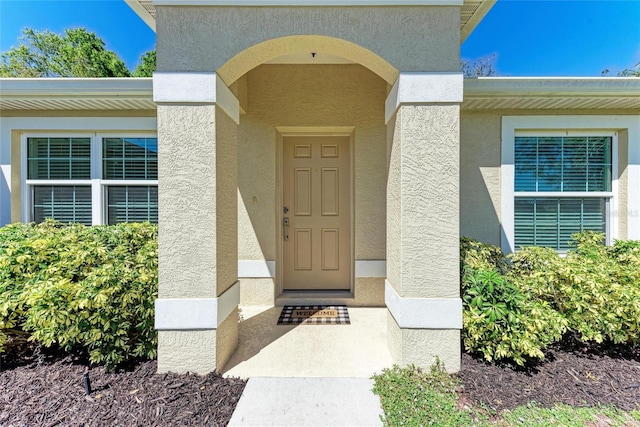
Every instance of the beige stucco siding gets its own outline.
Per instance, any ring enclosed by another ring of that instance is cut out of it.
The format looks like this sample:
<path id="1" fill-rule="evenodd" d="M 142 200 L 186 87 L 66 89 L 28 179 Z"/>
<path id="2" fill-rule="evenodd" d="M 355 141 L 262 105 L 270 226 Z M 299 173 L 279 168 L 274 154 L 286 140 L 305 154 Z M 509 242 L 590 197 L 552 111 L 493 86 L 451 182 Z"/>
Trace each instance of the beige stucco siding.
<path id="1" fill-rule="evenodd" d="M 377 55 L 400 71 L 457 71 L 459 67 L 460 33 L 460 7 L 290 7 L 179 7 L 157 6 L 157 46 L 159 71 L 218 71 L 239 53 L 267 40 L 294 35 L 317 35 L 337 38 L 359 45 Z M 284 48 L 280 45 L 275 52 L 259 52 L 260 61 L 272 59 L 285 53 L 294 53 L 299 46 Z M 340 53 L 336 46 L 324 46 L 320 43 L 317 52 Z M 223 72 L 221 76 L 229 85 L 242 75 L 233 76 L 233 71 L 227 75 Z"/>
<path id="2" fill-rule="evenodd" d="M 324 127 L 348 126 L 354 127 L 354 142 L 353 153 L 354 175 L 355 259 L 384 259 L 386 219 L 385 201 L 386 163 L 386 130 L 384 122 L 384 102 L 386 95 L 386 83 L 370 71 L 358 65 L 265 65 L 252 70 L 247 77 L 248 112 L 241 117 L 238 133 L 239 241 L 239 259 L 256 260 L 276 260 L 276 217 L 279 207 L 275 206 L 279 190 L 277 175 L 277 127 L 293 126 L 320 130 Z"/>
<path id="3" fill-rule="evenodd" d="M 171 106 L 159 105 L 158 110 L 159 157 L 159 248 L 159 263 L 175 267 L 160 270 L 159 298 L 214 298 L 220 295 L 237 280 L 236 197 L 236 127 L 232 120 L 219 108 L 213 105 Z M 184 242 L 188 242 L 189 251 L 184 250 Z"/>
<path id="4" fill-rule="evenodd" d="M 501 137 L 501 115 L 497 113 L 463 113 L 461 115 L 460 185 L 460 235 L 474 238 L 489 244 L 500 245 L 500 197 Z"/>
<path id="5" fill-rule="evenodd" d="M 387 279 L 400 296 L 415 298 L 459 298 L 459 238 L 458 194 L 459 190 L 459 107 L 455 105 L 417 105 L 400 107 L 392 124 L 394 130 L 392 134 L 387 195 L 388 222 L 387 239 Z"/>
<path id="6" fill-rule="evenodd" d="M 618 188 L 619 196 L 617 212 L 614 212 L 618 219 L 618 239 L 628 239 L 628 195 L 629 185 L 627 168 L 628 164 L 629 134 L 628 130 L 624 129 L 618 133 Z"/>

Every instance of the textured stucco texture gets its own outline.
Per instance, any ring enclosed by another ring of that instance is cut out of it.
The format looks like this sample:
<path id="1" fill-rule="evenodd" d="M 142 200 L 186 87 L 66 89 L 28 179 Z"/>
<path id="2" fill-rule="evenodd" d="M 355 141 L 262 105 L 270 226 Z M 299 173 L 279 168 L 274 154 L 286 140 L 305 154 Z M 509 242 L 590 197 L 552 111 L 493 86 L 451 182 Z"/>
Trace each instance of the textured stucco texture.
<path id="1" fill-rule="evenodd" d="M 415 106 L 401 106 L 397 112 L 391 135 L 389 173 L 387 184 L 387 278 L 401 297 L 418 298 L 459 298 L 459 105 L 420 105 Z"/>
<path id="2" fill-rule="evenodd" d="M 629 191 L 628 162 L 629 156 L 628 152 L 629 148 L 629 131 L 625 129 L 618 132 L 618 192 L 619 196 L 618 203 L 618 238 L 623 240 L 628 238 L 628 222 L 629 212 L 628 199 Z"/>
<path id="3" fill-rule="evenodd" d="M 238 331 L 239 313 L 236 307 L 217 329 L 205 330 L 158 330 L 158 373 L 170 372 L 181 373 L 191 372 L 203 375 L 216 371 L 220 372 L 237 347 L 238 343 Z"/>
<path id="4" fill-rule="evenodd" d="M 399 327 L 391 313 L 387 311 L 387 338 L 391 355 L 395 364 L 402 366 L 413 365 L 426 369 L 434 365 L 437 357 L 443 365 L 448 373 L 459 373 L 461 362 L 460 330 L 408 329 L 403 329 Z"/>
<path id="5" fill-rule="evenodd" d="M 314 35 L 339 39 L 361 46 L 401 71 L 458 71 L 460 46 L 460 7 L 298 7 L 178 7 L 157 5 L 157 35 L 158 71 L 216 71 L 227 84 L 231 84 L 251 68 L 282 55 L 297 53 L 309 53 L 313 45 L 292 37 L 292 44 L 267 43 L 264 50 L 249 50 L 254 46 L 270 40 L 297 35 Z M 340 49 L 340 45 L 318 38 L 315 52 L 342 55 L 352 60 L 367 61 L 362 58 L 350 58 L 349 49 Z M 232 59 L 245 50 L 249 53 L 243 56 L 233 70 L 224 70 L 225 63 L 233 64 Z"/>
<path id="6" fill-rule="evenodd" d="M 236 180 L 237 172 L 236 149 L 236 126 L 226 114 L 213 105 L 159 105 L 158 110 L 159 163 L 159 298 L 216 298 L 237 281 L 237 203 Z"/>
<path id="7" fill-rule="evenodd" d="M 216 344 L 217 330 L 180 330 L 168 331 L 164 330 L 158 331 L 158 360 L 157 369 L 158 373 L 170 372 L 181 373 L 191 372 L 205 375 L 216 370 L 216 352 L 217 354 Z"/>

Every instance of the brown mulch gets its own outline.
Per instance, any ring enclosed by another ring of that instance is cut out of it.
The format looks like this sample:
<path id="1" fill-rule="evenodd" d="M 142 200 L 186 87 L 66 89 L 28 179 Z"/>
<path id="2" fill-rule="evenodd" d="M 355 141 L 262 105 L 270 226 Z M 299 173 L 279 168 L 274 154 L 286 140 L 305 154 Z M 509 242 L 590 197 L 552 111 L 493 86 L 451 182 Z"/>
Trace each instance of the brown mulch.
<path id="1" fill-rule="evenodd" d="M 548 350 L 544 361 L 523 368 L 502 364 L 487 363 L 480 358 L 463 353 L 460 377 L 462 381 L 461 394 L 462 399 L 477 404 L 481 403 L 496 411 L 509 409 L 535 401 L 539 406 L 550 407 L 557 403 L 579 406 L 614 405 L 624 410 L 640 410 L 640 347 L 608 345 L 586 345 L 568 337 L 562 343 L 554 345 Z"/>
<path id="2" fill-rule="evenodd" d="M 93 367 L 88 370 L 92 391 L 89 397 L 85 395 L 83 376 L 87 368 L 86 358 L 82 356 L 71 356 L 60 353 L 44 354 L 35 347 L 35 354 L 25 355 L 25 351 L 10 351 L 0 356 L 0 426 L 210 426 L 226 426 L 229 421 L 246 383 L 242 379 L 224 378 L 214 374 L 203 376 L 192 374 L 156 374 L 156 361 L 144 361 L 134 364 L 129 369 L 110 372 L 101 367 Z"/>
<path id="3" fill-rule="evenodd" d="M 246 383 L 239 379 L 226 379 L 214 374 L 203 376 L 188 374 L 156 374 L 156 361 L 136 362 L 126 369 L 108 373 L 103 367 L 90 367 L 89 374 L 92 390 L 89 396 L 85 395 L 83 377 L 88 365 L 86 355 L 68 354 L 54 350 L 45 350 L 23 343 L 15 346 L 8 345 L 8 352 L 0 354 L 0 426 L 158 426 L 199 425 L 225 426 L 229 421 Z M 567 339 L 550 348 L 544 361 L 523 368 L 507 364 L 488 363 L 477 357 L 463 353 L 460 391 L 461 401 L 477 405 L 481 404 L 496 411 L 509 409 L 535 401 L 540 406 L 549 407 L 557 403 L 579 406 L 614 405 L 624 410 L 640 410 L 640 347 L 606 345 L 589 346 L 572 339 Z"/>

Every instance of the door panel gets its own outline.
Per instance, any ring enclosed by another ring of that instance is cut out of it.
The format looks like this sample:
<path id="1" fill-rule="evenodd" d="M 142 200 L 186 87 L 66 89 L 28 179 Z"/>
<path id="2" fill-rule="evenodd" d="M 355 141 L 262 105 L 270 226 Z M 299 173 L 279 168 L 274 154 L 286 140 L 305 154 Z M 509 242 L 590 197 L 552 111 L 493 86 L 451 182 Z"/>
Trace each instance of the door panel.
<path id="1" fill-rule="evenodd" d="M 349 137 L 283 137 L 283 228 L 283 281 L 285 290 L 349 290 L 351 279 L 350 206 L 351 195 L 350 180 Z"/>

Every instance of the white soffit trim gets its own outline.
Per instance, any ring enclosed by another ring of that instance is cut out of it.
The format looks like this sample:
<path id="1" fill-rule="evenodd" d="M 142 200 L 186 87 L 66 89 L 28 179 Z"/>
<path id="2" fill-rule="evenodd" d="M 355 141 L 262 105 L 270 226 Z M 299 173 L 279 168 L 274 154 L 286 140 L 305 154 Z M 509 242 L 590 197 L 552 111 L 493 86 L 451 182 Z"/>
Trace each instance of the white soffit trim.
<path id="1" fill-rule="evenodd" d="M 355 277 L 386 277 L 386 260 L 355 260 Z"/>
<path id="2" fill-rule="evenodd" d="M 416 6 L 463 6 L 464 0 L 153 0 L 154 6 L 317 6 Z"/>
<path id="3" fill-rule="evenodd" d="M 193 73 L 153 72 L 153 101 L 159 104 L 214 104 L 218 106 L 237 123 L 239 123 L 240 113 L 239 101 L 237 99 L 216 73 Z"/>
<path id="4" fill-rule="evenodd" d="M 245 278 L 271 278 L 275 277 L 275 261 L 271 260 L 238 260 L 238 277 Z"/>
<path id="5" fill-rule="evenodd" d="M 389 282 L 385 279 L 385 303 L 387 307 L 400 327 L 407 329 L 462 329 L 462 300 L 459 298 L 403 298 L 399 296 Z"/>
<path id="6" fill-rule="evenodd" d="M 155 17 L 151 15 L 151 13 L 137 0 L 124 0 L 127 5 L 156 33 L 156 24 Z"/>
<path id="7" fill-rule="evenodd" d="M 238 306 L 240 291 L 238 281 L 218 298 L 193 298 L 183 299 L 179 298 L 157 299 L 155 303 L 155 328 L 158 330 L 183 330 L 216 329 L 233 311 Z"/>
<path id="8" fill-rule="evenodd" d="M 464 83 L 463 74 L 459 72 L 443 73 L 434 73 L 402 72 L 399 76 L 391 90 L 385 102 L 385 123 L 387 123 L 401 105 L 408 104 L 412 105 L 438 103 L 461 103 L 463 100 L 463 85 Z"/>

